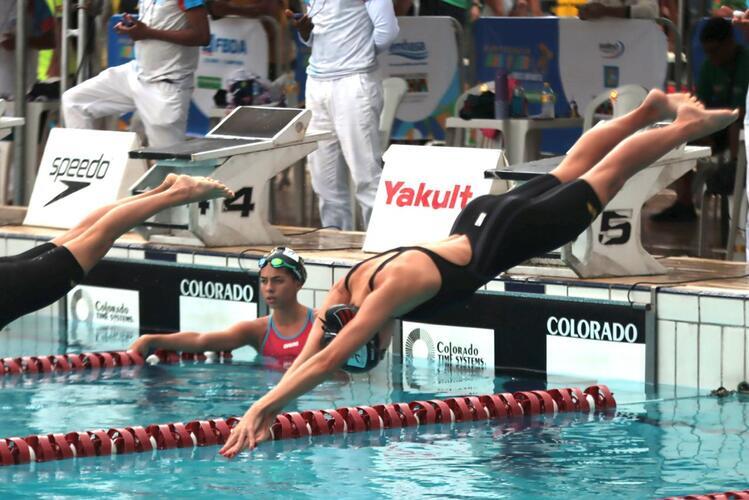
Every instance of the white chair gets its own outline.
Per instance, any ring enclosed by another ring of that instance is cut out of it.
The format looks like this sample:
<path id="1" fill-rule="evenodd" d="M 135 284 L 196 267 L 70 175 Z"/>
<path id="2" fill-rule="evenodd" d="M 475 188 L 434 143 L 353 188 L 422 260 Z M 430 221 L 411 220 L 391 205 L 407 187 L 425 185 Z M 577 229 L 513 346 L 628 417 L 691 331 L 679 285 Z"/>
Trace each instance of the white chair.
<path id="1" fill-rule="evenodd" d="M 383 152 L 386 150 L 390 143 L 392 129 L 398 107 L 407 91 L 407 83 L 403 78 L 391 77 L 383 80 L 382 84 L 383 94 L 383 108 L 380 116 L 379 127 L 381 138 L 381 144 Z"/>
<path id="2" fill-rule="evenodd" d="M 611 99 L 613 102 L 613 111 L 612 118 L 621 116 L 638 107 L 644 100 L 648 92 L 644 87 L 637 85 L 624 85 L 601 93 L 588 103 L 583 114 L 583 133 L 593 127 L 594 121 L 598 118 L 595 114 L 596 109 L 601 105 Z"/>

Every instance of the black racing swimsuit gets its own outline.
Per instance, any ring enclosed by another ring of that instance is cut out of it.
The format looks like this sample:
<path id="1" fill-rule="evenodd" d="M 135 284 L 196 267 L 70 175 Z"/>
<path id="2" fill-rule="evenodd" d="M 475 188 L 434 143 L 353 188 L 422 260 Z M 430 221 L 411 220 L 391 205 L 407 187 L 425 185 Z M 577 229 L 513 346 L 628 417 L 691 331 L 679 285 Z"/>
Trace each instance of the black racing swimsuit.
<path id="1" fill-rule="evenodd" d="M 376 268 L 369 280 L 369 288 L 373 289 L 375 276 L 387 264 L 405 251 L 414 250 L 423 252 L 433 260 L 441 276 L 441 285 L 438 293 L 414 309 L 413 313 L 430 312 L 469 298 L 479 288 L 503 272 L 531 258 L 539 256 L 558 248 L 573 240 L 590 225 L 602 209 L 601 203 L 591 186 L 583 179 L 563 184 L 554 176 L 548 174 L 537 177 L 506 193 L 481 196 L 471 201 L 456 218 L 450 234 L 467 235 L 472 249 L 472 260 L 465 266 L 456 265 L 429 249 L 417 246 L 400 247 L 375 255 L 353 266 L 345 278 L 345 284 L 348 291 L 349 276 L 363 263 L 389 253 L 393 253 Z"/>
<path id="2" fill-rule="evenodd" d="M 471 271 L 468 266 L 460 266 L 449 261 L 432 250 L 419 246 L 405 246 L 392 249 L 364 260 L 353 266 L 345 278 L 345 286 L 349 291 L 349 278 L 356 270 L 360 266 L 366 262 L 387 254 L 393 254 L 381 262 L 371 275 L 368 283 L 370 290 L 374 290 L 374 281 L 378 273 L 391 261 L 403 253 L 410 250 L 420 251 L 429 256 L 436 266 L 441 277 L 441 285 L 436 295 L 420 305 L 414 310 L 430 309 L 439 304 L 450 304 L 471 296 L 481 286 L 488 281 Z"/>
<path id="3" fill-rule="evenodd" d="M 51 243 L 45 243 L 18 255 L 0 258 L 0 328 L 21 316 L 47 306 L 62 297 L 84 277 L 84 272 L 70 251 L 65 246 L 57 246 Z"/>

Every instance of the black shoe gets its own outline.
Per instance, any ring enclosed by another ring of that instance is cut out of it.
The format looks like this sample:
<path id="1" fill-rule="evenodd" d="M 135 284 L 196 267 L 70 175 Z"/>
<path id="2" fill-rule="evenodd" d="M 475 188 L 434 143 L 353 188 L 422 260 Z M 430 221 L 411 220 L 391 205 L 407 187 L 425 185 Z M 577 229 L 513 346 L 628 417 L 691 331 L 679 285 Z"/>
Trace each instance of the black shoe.
<path id="1" fill-rule="evenodd" d="M 650 215 L 650 219 L 655 222 L 687 222 L 694 221 L 697 216 L 693 205 L 689 205 L 677 202 L 671 206 L 657 213 Z"/>

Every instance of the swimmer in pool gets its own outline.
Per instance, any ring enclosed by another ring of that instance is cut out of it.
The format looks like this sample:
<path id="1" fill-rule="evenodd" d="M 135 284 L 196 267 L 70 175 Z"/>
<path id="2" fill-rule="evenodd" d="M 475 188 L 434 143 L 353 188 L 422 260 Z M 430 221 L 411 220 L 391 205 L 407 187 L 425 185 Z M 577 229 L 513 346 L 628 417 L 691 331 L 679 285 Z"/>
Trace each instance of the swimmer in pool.
<path id="1" fill-rule="evenodd" d="M 263 357 L 269 358 L 268 363 L 271 367 L 286 368 L 301 351 L 306 342 L 314 321 L 314 310 L 298 303 L 297 295 L 307 277 L 303 259 L 290 248 L 276 247 L 258 261 L 260 272 L 260 291 L 264 299 L 272 311 L 271 315 L 252 320 L 238 322 L 227 329 L 208 333 L 184 332 L 169 334 L 152 334 L 141 336 L 128 349 L 140 352 L 144 357 L 158 348 L 182 352 L 229 351 L 247 345 L 253 346 Z"/>
<path id="2" fill-rule="evenodd" d="M 46 306 L 61 298 L 80 281 L 109 250 L 117 238 L 162 210 L 180 205 L 216 198 L 233 196 L 233 192 L 221 183 L 209 178 L 170 174 L 160 186 L 144 193 L 126 198 L 93 211 L 75 227 L 49 242 L 17 255 L 0 258 L 0 328 L 19 317 Z"/>
<path id="3" fill-rule="evenodd" d="M 586 229 L 629 178 L 680 145 L 723 129 L 738 118 L 738 110 L 705 110 L 703 105 L 687 94 L 667 94 L 653 89 L 638 109 L 585 132 L 561 163 L 549 174 L 538 177 L 504 194 L 481 196 L 469 202 L 457 217 L 449 238 L 421 246 L 401 247 L 371 257 L 354 266 L 345 277 L 332 287 L 321 308 L 323 318 L 316 320 L 306 346 L 276 386 L 251 406 L 234 429 L 220 453 L 231 458 L 245 448 L 252 448 L 269 437 L 269 428 L 278 413 L 293 399 L 313 389 L 340 367 L 368 369 L 376 365 L 390 341 L 389 335 L 380 333 L 390 320 L 408 313 L 433 311 L 469 298 L 478 288 L 506 270 L 528 259 L 560 247 L 573 240 Z M 674 123 L 636 133 L 657 122 L 673 118 Z"/>

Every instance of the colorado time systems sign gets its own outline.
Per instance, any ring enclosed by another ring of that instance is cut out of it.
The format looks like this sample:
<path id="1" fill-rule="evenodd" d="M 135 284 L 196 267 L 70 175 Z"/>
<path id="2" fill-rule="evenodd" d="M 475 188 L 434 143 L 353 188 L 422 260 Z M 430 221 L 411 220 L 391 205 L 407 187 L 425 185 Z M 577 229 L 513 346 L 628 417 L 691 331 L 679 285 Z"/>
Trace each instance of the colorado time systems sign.
<path id="1" fill-rule="evenodd" d="M 493 293 L 481 292 L 464 304 L 457 304 L 430 315 L 405 315 L 402 332 L 404 361 L 421 358 L 429 360 L 434 369 L 447 366 L 474 369 L 483 365 L 489 368 L 530 370 L 562 375 L 644 381 L 654 381 L 654 334 L 653 313 L 644 306 L 624 303 L 551 297 L 540 293 Z"/>

